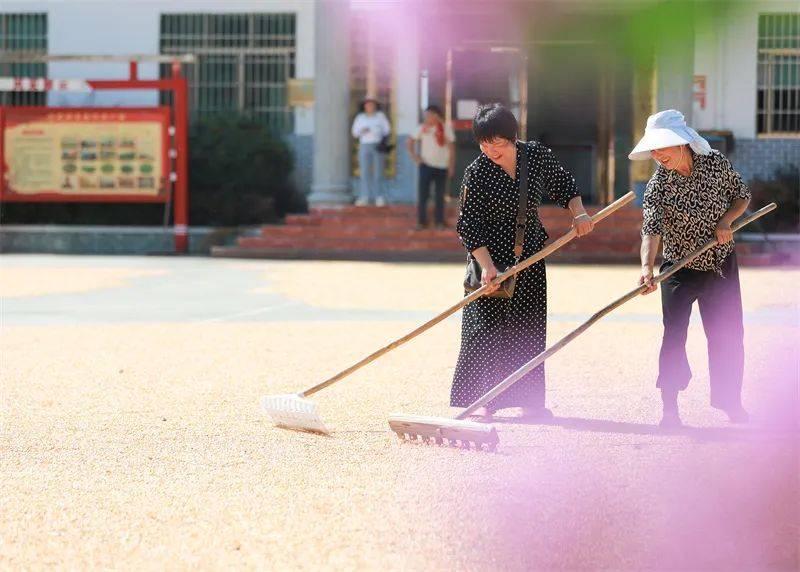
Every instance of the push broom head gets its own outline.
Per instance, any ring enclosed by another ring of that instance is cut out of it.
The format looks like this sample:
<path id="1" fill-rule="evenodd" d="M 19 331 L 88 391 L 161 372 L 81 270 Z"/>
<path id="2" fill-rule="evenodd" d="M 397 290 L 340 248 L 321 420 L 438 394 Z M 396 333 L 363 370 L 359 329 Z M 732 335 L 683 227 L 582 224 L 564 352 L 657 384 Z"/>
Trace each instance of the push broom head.
<path id="1" fill-rule="evenodd" d="M 484 447 L 490 451 L 494 451 L 499 441 L 497 431 L 492 425 L 446 418 L 399 414 L 389 416 L 389 427 L 403 440 L 416 441 L 461 447 L 466 449 L 473 448 L 481 451 Z"/>
<path id="2" fill-rule="evenodd" d="M 330 434 L 319 414 L 315 403 L 296 394 L 266 396 L 262 397 L 262 407 L 272 420 L 275 425 L 279 427 L 325 434 Z"/>

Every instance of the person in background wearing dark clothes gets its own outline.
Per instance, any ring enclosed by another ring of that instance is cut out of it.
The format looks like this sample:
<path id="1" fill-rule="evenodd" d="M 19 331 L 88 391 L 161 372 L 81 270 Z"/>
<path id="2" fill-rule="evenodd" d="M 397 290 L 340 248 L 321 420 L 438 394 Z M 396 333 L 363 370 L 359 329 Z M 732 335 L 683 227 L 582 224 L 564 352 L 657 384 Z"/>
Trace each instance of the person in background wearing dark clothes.
<path id="1" fill-rule="evenodd" d="M 444 201 L 447 180 L 454 176 L 455 156 L 454 134 L 451 126 L 445 123 L 442 111 L 436 105 L 431 105 L 426 110 L 423 124 L 419 126 L 413 138 L 407 139 L 407 148 L 412 158 L 419 166 L 418 215 L 417 229 L 425 228 L 427 224 L 427 207 L 431 185 L 434 187 L 435 221 L 437 228 L 445 228 Z M 419 154 L 416 150 L 419 143 Z"/>
<path id="2" fill-rule="evenodd" d="M 641 256 L 642 269 L 638 284 L 649 284 L 646 295 L 656 290 L 652 283 L 653 269 L 659 246 L 663 240 L 663 271 L 716 236 L 718 244 L 663 282 L 661 292 L 664 332 L 660 354 L 657 386 L 661 391 L 663 403 L 662 428 L 681 427 L 677 398 L 679 392 L 687 387 L 691 376 L 685 345 L 693 303 L 697 300 L 707 340 L 712 406 L 725 411 L 732 422 L 746 423 L 750 418 L 741 401 L 744 358 L 742 306 L 737 262 L 730 224 L 744 213 L 749 203 L 750 193 L 729 161 L 685 123 L 683 115 L 675 110 L 666 110 L 648 117 L 645 134 L 628 157 L 632 160 L 655 159 L 659 166 L 647 185 L 644 196 Z"/>

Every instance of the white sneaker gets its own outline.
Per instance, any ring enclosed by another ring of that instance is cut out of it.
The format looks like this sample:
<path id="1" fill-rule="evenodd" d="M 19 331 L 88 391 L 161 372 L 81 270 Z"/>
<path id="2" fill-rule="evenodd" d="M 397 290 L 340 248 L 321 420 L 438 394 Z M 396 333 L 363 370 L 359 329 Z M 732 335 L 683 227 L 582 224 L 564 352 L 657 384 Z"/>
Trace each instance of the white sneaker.
<path id="1" fill-rule="evenodd" d="M 382 197 L 378 197 L 375 202 L 375 206 L 378 207 L 383 207 L 387 206 L 387 201 L 386 199 Z"/>
<path id="2" fill-rule="evenodd" d="M 354 202 L 355 206 L 359 207 L 363 207 L 368 205 L 368 200 L 363 198 L 359 198 Z"/>

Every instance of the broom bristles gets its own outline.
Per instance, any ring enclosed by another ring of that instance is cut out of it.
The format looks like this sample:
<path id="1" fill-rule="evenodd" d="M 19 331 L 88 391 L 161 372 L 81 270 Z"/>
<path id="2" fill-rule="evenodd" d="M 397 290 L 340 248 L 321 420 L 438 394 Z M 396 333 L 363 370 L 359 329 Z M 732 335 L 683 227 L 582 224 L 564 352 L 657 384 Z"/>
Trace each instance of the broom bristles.
<path id="1" fill-rule="evenodd" d="M 262 407 L 276 426 L 285 428 L 318 433 L 329 435 L 330 433 L 319 414 L 315 403 L 296 394 L 289 394 L 285 395 L 262 396 Z"/>

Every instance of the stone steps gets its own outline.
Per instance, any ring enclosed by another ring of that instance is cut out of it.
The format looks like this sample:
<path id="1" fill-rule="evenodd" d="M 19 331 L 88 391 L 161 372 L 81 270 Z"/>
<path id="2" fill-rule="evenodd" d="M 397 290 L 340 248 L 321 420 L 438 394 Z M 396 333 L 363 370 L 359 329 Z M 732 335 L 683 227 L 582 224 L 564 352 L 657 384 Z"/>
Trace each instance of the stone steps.
<path id="1" fill-rule="evenodd" d="M 458 203 L 450 202 L 446 208 L 446 228 L 416 230 L 416 208 L 412 205 L 393 205 L 385 207 L 357 207 L 351 206 L 314 208 L 306 215 L 287 215 L 283 224 L 262 226 L 255 235 L 239 236 L 234 246 L 214 247 L 211 255 L 223 257 L 301 259 L 463 261 L 466 255 L 454 228 L 458 215 Z M 573 240 L 548 259 L 560 262 L 603 263 L 638 263 L 640 242 L 641 209 L 628 207 L 620 210 L 597 227 L 590 237 Z M 571 221 L 569 212 L 556 206 L 547 205 L 540 207 L 539 216 L 552 239 L 569 231 Z M 776 262 L 776 256 L 765 251 L 762 243 L 740 242 L 738 248 L 740 259 L 744 265 L 770 265 Z M 588 210 L 592 215 L 599 208 L 592 208 Z"/>
<path id="2" fill-rule="evenodd" d="M 446 209 L 446 228 L 416 230 L 416 207 L 409 205 L 394 205 L 386 207 L 344 207 L 314 208 L 306 215 L 288 215 L 282 225 L 264 225 L 255 235 L 239 237 L 234 246 L 218 247 L 213 250 L 214 256 L 282 258 L 300 258 L 394 260 L 463 260 L 466 255 L 454 228 L 458 215 L 458 204 L 450 203 Z M 597 229 L 591 238 L 584 241 L 574 241 L 562 249 L 553 259 L 588 261 L 635 261 L 641 214 L 639 209 L 623 209 Z M 542 206 L 540 210 L 540 218 L 551 236 L 558 236 L 569 230 L 571 220 L 568 211 L 555 206 Z"/>

